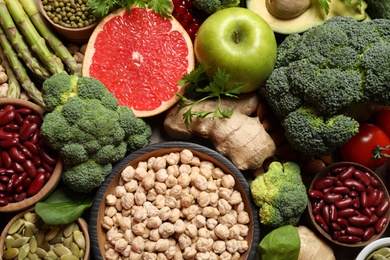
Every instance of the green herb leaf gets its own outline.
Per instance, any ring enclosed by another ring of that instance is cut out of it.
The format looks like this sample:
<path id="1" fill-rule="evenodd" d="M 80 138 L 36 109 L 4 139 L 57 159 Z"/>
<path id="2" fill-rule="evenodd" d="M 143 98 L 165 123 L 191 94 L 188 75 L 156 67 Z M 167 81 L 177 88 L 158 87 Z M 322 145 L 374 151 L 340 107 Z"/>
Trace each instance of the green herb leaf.
<path id="1" fill-rule="evenodd" d="M 46 223 L 50 225 L 59 225 L 71 223 L 81 216 L 86 209 L 91 207 L 94 198 L 93 194 L 79 193 L 76 192 L 67 187 L 61 187 L 52 193 L 48 198 L 41 202 L 37 202 L 35 206 L 35 211 L 42 219 Z"/>
<path id="2" fill-rule="evenodd" d="M 321 6 L 321 7 L 325 12 L 327 15 L 329 12 L 329 8 L 330 10 L 329 4 L 333 0 L 318 0 L 318 1 Z M 360 9 L 362 5 L 362 1 L 364 0 L 355 0 L 357 1 L 351 0 L 342 0 L 348 3 L 350 5 Z M 353 5 L 355 1 L 358 6 L 357 7 Z"/>
<path id="3" fill-rule="evenodd" d="M 202 94 L 205 96 L 197 100 L 193 101 L 180 94 L 176 94 L 180 99 L 178 112 L 186 107 L 190 107 L 183 114 L 184 123 L 188 128 L 194 117 L 195 116 L 202 119 L 211 114 L 216 118 L 225 118 L 230 117 L 233 113 L 235 109 L 227 109 L 226 111 L 220 110 L 221 96 L 238 98 L 238 95 L 244 85 L 243 83 L 234 83 L 231 88 L 227 89 L 228 84 L 231 78 L 231 75 L 218 68 L 211 82 L 210 82 L 205 86 L 200 85 L 207 79 L 206 72 L 208 68 L 204 62 L 197 64 L 196 68 L 188 74 L 184 75 L 177 85 L 182 85 L 187 84 L 185 91 L 186 93 L 193 92 L 196 94 Z M 194 106 L 210 98 L 218 98 L 218 108 L 214 111 L 194 111 L 192 110 Z"/>

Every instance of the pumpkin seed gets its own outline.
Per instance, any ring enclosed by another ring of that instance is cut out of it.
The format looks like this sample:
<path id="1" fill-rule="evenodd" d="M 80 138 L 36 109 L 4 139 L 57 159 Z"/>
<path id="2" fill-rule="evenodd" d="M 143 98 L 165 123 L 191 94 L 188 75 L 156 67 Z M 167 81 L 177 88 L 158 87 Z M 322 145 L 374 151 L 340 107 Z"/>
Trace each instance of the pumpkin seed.
<path id="1" fill-rule="evenodd" d="M 18 256 L 19 250 L 18 248 L 9 248 L 4 251 L 3 258 L 6 259 L 12 259 Z"/>
<path id="2" fill-rule="evenodd" d="M 27 243 L 25 244 L 24 245 L 20 247 L 18 255 L 18 259 L 25 259 L 27 256 L 30 250 L 29 244 Z"/>
<path id="3" fill-rule="evenodd" d="M 38 247 L 35 252 L 38 257 L 43 258 L 47 256 L 48 255 L 47 251 L 39 247 Z"/>
<path id="4" fill-rule="evenodd" d="M 11 247 L 14 248 L 19 248 L 21 247 L 29 241 L 29 237 L 21 237 L 16 239 L 11 243 Z"/>
<path id="5" fill-rule="evenodd" d="M 16 239 L 13 237 L 14 236 L 8 235 L 5 240 L 5 248 L 9 248 L 13 247 L 11 246 L 12 242 Z"/>
<path id="6" fill-rule="evenodd" d="M 39 256 L 37 254 L 29 252 L 27 258 L 30 260 L 39 260 Z"/>
<path id="7" fill-rule="evenodd" d="M 8 231 L 8 234 L 12 235 L 13 234 L 17 233 L 21 228 L 24 224 L 26 222 L 22 219 L 19 219 L 15 221 L 10 227 Z"/>
<path id="8" fill-rule="evenodd" d="M 64 255 L 60 257 L 60 260 L 79 260 L 79 258 L 71 254 L 66 254 L 68 255 Z"/>
<path id="9" fill-rule="evenodd" d="M 35 224 L 34 224 L 30 222 L 25 222 L 24 227 L 25 225 L 24 232 L 24 236 L 30 237 L 35 236 L 36 232 L 36 228 Z"/>
<path id="10" fill-rule="evenodd" d="M 56 237 L 59 231 L 59 227 L 55 226 L 56 227 L 52 227 L 45 235 L 44 241 L 45 239 L 45 241 L 49 241 L 53 239 L 55 237 Z"/>
<path id="11" fill-rule="evenodd" d="M 82 232 L 78 230 L 77 230 L 73 232 L 73 237 L 74 241 L 78 246 L 81 249 L 85 250 L 86 243 L 85 238 Z"/>
<path id="12" fill-rule="evenodd" d="M 29 241 L 30 251 L 31 253 L 35 253 L 37 249 L 37 241 L 35 236 L 31 236 Z"/>
<path id="13" fill-rule="evenodd" d="M 74 229 L 74 225 L 77 225 L 73 222 L 69 224 L 68 224 L 64 227 L 63 232 L 64 237 L 66 237 L 66 238 L 71 236 L 73 233 Z"/>
<path id="14" fill-rule="evenodd" d="M 80 258 L 80 250 L 77 244 L 75 243 L 71 243 L 70 247 L 69 247 L 73 255 L 79 258 Z"/>
<path id="15" fill-rule="evenodd" d="M 72 253 L 70 249 L 61 244 L 59 244 L 53 247 L 53 251 L 57 256 L 61 257 L 61 256 L 66 254 L 70 254 Z"/>

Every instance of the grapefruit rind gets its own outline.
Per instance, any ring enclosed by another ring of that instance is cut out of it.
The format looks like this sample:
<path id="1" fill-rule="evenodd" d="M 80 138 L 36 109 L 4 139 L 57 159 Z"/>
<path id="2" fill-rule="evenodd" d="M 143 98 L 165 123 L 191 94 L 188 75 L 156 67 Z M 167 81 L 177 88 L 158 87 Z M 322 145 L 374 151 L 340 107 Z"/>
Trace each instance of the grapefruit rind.
<path id="1" fill-rule="evenodd" d="M 182 58 L 188 62 L 184 73 L 184 70 L 173 84 L 176 86 L 166 86 L 165 92 L 168 92 L 168 99 L 164 100 L 160 99 L 161 104 L 154 108 L 149 110 L 143 109 L 138 109 L 131 104 L 126 103 L 121 103 L 123 101 L 113 90 L 118 86 L 114 86 L 102 79 L 102 75 L 106 73 L 110 75 L 109 68 L 105 71 L 103 70 L 97 74 L 91 73 L 91 66 L 95 66 L 97 62 L 93 60 L 97 51 L 95 47 L 97 39 L 106 32 L 104 30 L 106 24 L 113 19 L 122 19 L 120 17 L 125 17 L 127 14 L 126 8 L 121 8 L 103 18 L 99 23 L 93 32 L 87 44 L 84 59 L 82 71 L 82 76 L 94 77 L 102 81 L 107 87 L 118 98 L 120 105 L 123 105 L 131 107 L 137 117 L 142 118 L 154 116 L 164 112 L 178 102 L 180 98 L 175 94 L 179 94 L 183 95 L 185 91 L 185 86 L 182 86 L 175 84 L 181 79 L 183 75 L 192 71 L 195 66 L 195 60 L 192 40 L 180 23 L 173 17 L 162 19 L 166 22 L 169 21 L 172 27 L 166 34 L 170 34 L 178 32 L 182 37 L 186 45 L 187 53 L 185 57 Z M 142 10 L 146 14 L 153 11 L 149 9 L 144 9 L 137 7 L 132 7 L 130 11 L 130 18 L 134 10 Z M 119 80 L 124 84 L 123 82 L 130 82 L 139 80 L 139 78 L 125 78 Z M 140 98 L 140 96 L 146 96 L 149 94 L 139 92 L 139 95 L 131 98 Z M 131 56 L 133 59 L 137 58 L 137 53 L 133 52 Z M 115 37 L 115 35 L 106 34 L 105 37 Z M 175 91 L 168 91 L 174 87 Z M 129 87 L 129 93 L 125 93 L 130 95 L 131 90 Z M 157 82 L 157 78 L 151 82 Z M 164 75 L 168 78 L 171 75 Z M 112 83 L 113 84 L 118 84 L 118 82 Z M 130 57 L 127 58 L 131 61 Z M 104 53 L 100 54 L 104 56 Z"/>

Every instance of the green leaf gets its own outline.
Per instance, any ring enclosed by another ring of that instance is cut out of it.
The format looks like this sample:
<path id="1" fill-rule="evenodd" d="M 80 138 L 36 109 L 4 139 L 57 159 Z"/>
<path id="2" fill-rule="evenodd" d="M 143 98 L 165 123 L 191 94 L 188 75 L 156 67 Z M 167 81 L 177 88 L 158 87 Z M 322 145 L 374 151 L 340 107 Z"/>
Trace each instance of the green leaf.
<path id="1" fill-rule="evenodd" d="M 50 225 L 58 225 L 67 224 L 72 222 L 76 220 L 82 215 L 84 211 L 92 206 L 94 195 L 87 193 L 78 193 L 74 191 L 67 187 L 61 187 L 53 192 L 48 198 L 41 202 L 37 202 L 35 206 L 35 211 L 42 219 L 46 223 Z"/>

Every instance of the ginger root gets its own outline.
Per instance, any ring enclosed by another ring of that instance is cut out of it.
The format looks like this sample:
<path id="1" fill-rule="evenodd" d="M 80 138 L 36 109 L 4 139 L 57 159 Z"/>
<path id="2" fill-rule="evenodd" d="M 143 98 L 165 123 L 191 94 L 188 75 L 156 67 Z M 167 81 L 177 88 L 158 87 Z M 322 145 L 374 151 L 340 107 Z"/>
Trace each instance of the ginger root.
<path id="1" fill-rule="evenodd" d="M 257 116 L 249 116 L 255 112 L 259 103 L 258 95 L 254 94 L 243 94 L 238 99 L 232 98 L 221 99 L 221 110 L 234 108 L 234 112 L 232 116 L 228 118 L 216 118 L 210 115 L 202 119 L 195 116 L 187 129 L 182 114 L 186 112 L 187 108 L 178 111 L 178 103 L 167 112 L 164 122 L 164 128 L 166 132 L 170 137 L 178 139 L 189 139 L 195 136 L 199 136 L 209 140 L 217 151 L 231 160 L 240 170 L 255 169 L 261 167 L 264 161 L 275 154 L 276 147 L 274 141 L 266 131 Z M 191 109 L 194 111 L 214 111 L 218 106 L 217 100 L 206 100 L 196 105 Z"/>

